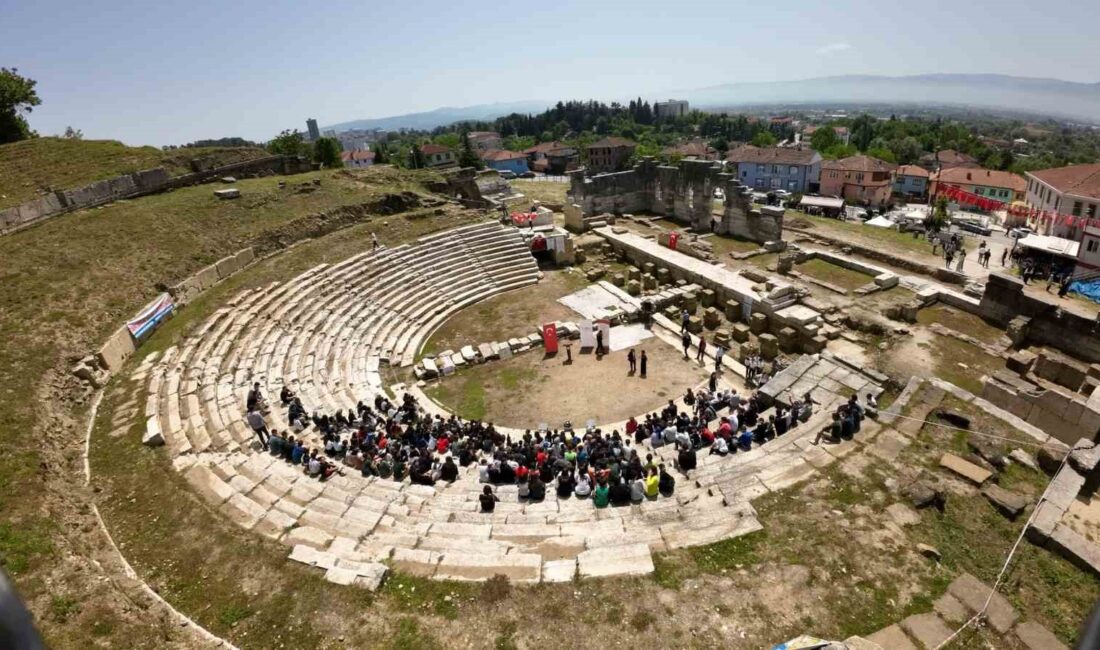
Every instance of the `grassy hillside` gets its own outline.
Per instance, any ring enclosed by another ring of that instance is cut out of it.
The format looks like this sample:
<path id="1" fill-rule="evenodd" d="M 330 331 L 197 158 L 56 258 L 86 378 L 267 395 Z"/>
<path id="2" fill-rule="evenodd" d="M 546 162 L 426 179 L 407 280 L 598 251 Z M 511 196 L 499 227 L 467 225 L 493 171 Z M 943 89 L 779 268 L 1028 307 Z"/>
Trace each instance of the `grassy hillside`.
<path id="1" fill-rule="evenodd" d="M 0 145 L 0 210 L 35 198 L 44 190 L 65 189 L 139 170 L 165 166 L 173 176 L 191 172 L 190 161 L 194 159 L 207 159 L 223 164 L 246 160 L 267 155 L 264 150 L 256 148 L 199 148 L 164 151 L 154 147 L 130 147 L 116 141 L 104 140 L 72 140 L 47 137 Z"/>
<path id="2" fill-rule="evenodd" d="M 71 366 L 161 290 L 223 256 L 252 244 L 268 250 L 360 221 L 386 244 L 429 229 L 452 227 L 464 218 L 449 207 L 439 216 L 432 207 L 389 216 L 376 225 L 371 219 L 376 201 L 394 192 L 424 192 L 424 182 L 439 178 L 429 172 L 401 172 L 383 167 L 358 172 L 328 171 L 293 176 L 241 180 L 242 199 L 227 202 L 215 199 L 209 186 L 198 186 L 67 214 L 0 240 L 0 385 L 4 406 L 0 411 L 0 527 L 0 565 L 11 574 L 55 646 L 88 647 L 83 641 L 100 633 L 117 648 L 128 638 L 149 638 L 147 627 L 161 622 L 123 615 L 134 607 L 118 600 L 118 593 L 93 576 L 101 572 L 87 563 L 104 544 L 87 504 L 88 490 L 83 487 L 81 454 L 89 390 L 68 373 Z M 362 231 L 357 239 L 335 252 L 344 257 L 368 240 Z M 295 271 L 292 264 L 277 258 L 265 263 L 281 273 Z M 306 263 L 316 263 L 334 251 L 322 246 Z"/>

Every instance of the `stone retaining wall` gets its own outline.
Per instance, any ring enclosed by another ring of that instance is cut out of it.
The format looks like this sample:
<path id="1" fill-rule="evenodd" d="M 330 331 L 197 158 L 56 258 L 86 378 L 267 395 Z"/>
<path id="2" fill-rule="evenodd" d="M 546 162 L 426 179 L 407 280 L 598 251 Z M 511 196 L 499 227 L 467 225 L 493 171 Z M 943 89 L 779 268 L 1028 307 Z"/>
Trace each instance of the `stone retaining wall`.
<path id="1" fill-rule="evenodd" d="M 842 246 L 851 249 L 854 253 L 904 269 L 932 277 L 942 282 L 964 286 L 967 282 L 967 275 L 941 267 L 913 261 L 881 250 L 869 248 L 843 240 L 819 233 L 813 230 L 793 227 L 788 224 L 787 228 L 798 233 L 838 246 Z"/>
<path id="2" fill-rule="evenodd" d="M 0 235 L 7 234 L 55 216 L 76 210 L 94 207 L 122 199 L 132 198 L 175 188 L 197 184 L 227 175 L 245 173 L 250 174 L 271 173 L 286 174 L 310 171 L 309 163 L 296 158 L 281 156 L 269 156 L 171 178 L 164 168 L 149 169 L 104 180 L 73 189 L 60 190 L 20 205 L 0 211 Z"/>
<path id="3" fill-rule="evenodd" d="M 1095 320 L 1062 310 L 1053 295 L 1049 300 L 1024 294 L 1022 280 L 1013 276 L 996 272 L 989 275 L 980 304 L 980 316 L 1006 328 L 1012 320 L 1022 317 L 1030 320 L 1018 330 L 1015 342 L 1019 347 L 1028 344 L 1049 346 L 1091 363 L 1100 363 L 1100 338 L 1095 326 Z"/>

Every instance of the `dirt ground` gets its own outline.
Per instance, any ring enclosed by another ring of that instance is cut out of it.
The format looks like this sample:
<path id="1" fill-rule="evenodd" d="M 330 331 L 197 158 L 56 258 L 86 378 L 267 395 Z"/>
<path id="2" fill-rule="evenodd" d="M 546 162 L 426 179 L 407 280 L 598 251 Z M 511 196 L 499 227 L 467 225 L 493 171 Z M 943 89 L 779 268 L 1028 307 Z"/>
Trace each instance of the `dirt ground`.
<path id="1" fill-rule="evenodd" d="M 495 296 L 465 309 L 448 319 L 429 339 L 422 350 L 422 355 L 433 354 L 449 349 L 456 351 L 465 345 L 504 340 L 533 333 L 543 323 L 558 320 L 577 320 L 581 316 L 556 300 L 587 286 L 587 281 L 581 272 L 568 270 L 552 270 L 544 272 L 544 277 L 538 284 Z"/>
<path id="2" fill-rule="evenodd" d="M 709 373 L 693 361 L 685 360 L 681 352 L 654 336 L 637 347 L 639 356 L 643 349 L 649 358 L 647 378 L 628 375 L 627 350 L 617 351 L 599 358 L 588 352 L 580 354 L 574 341 L 572 364 L 566 363 L 564 351 L 549 358 L 538 351 L 523 353 L 505 361 L 496 361 L 463 370 L 429 387 L 428 394 L 446 407 L 466 417 L 473 417 L 516 428 L 534 428 L 544 422 L 555 428 L 568 420 L 578 427 L 592 419 L 601 424 L 620 422 L 634 415 L 657 409 L 707 378 Z"/>

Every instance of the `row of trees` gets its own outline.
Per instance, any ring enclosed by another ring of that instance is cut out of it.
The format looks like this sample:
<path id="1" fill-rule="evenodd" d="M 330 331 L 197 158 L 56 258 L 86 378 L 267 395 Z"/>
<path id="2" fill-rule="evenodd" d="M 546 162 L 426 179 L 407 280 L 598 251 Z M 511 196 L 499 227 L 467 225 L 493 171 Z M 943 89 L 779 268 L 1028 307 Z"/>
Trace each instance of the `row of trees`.
<path id="1" fill-rule="evenodd" d="M 284 131 L 267 143 L 268 151 L 275 154 L 306 157 L 329 168 L 342 167 L 343 163 L 341 158 L 342 146 L 336 138 L 324 137 L 320 138 L 310 143 L 305 142 L 304 136 L 298 129 Z"/>

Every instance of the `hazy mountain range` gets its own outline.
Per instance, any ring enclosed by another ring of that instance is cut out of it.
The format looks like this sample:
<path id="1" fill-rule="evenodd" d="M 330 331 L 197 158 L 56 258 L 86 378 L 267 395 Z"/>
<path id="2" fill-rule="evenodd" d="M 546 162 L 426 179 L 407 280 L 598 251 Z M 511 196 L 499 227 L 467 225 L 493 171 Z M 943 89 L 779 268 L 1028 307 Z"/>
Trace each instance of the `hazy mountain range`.
<path id="1" fill-rule="evenodd" d="M 1044 78 L 1030 78 L 988 74 L 929 74 L 901 77 L 854 75 L 824 77 L 795 81 L 763 82 L 739 82 L 694 89 L 667 90 L 656 93 L 643 93 L 642 97 L 651 101 L 673 97 L 687 100 L 696 108 L 733 108 L 757 105 L 785 105 L 837 103 L 952 105 L 1033 113 L 1100 124 L 1100 83 L 1087 84 Z M 521 102 L 485 104 L 458 108 L 446 107 L 424 112 L 380 118 L 357 120 L 323 127 L 340 131 L 356 128 L 393 130 L 402 128 L 429 129 L 466 120 L 489 120 L 512 113 L 537 113 L 552 105 L 552 101 L 532 100 Z M 631 98 L 602 98 L 608 101 L 626 101 Z"/>

